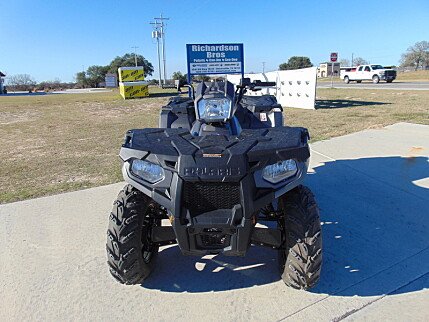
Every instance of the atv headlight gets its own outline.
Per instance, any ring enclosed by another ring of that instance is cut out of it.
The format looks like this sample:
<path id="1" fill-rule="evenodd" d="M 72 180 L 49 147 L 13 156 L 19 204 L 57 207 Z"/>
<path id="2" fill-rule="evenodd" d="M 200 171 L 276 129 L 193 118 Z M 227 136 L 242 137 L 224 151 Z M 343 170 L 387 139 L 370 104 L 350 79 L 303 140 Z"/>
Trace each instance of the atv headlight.
<path id="1" fill-rule="evenodd" d="M 222 121 L 227 119 L 230 117 L 231 109 L 231 101 L 227 98 L 211 98 L 209 99 L 202 99 L 197 103 L 199 118 L 208 121 Z"/>
<path id="2" fill-rule="evenodd" d="M 262 176 L 266 180 L 274 184 L 293 176 L 297 173 L 297 165 L 295 161 L 290 159 L 284 161 L 278 162 L 274 164 L 266 166 L 263 170 Z"/>
<path id="3" fill-rule="evenodd" d="M 150 162 L 137 159 L 132 160 L 131 168 L 131 172 L 138 177 L 142 179 L 151 183 L 155 183 L 165 178 L 165 174 L 163 168 L 160 166 Z"/>

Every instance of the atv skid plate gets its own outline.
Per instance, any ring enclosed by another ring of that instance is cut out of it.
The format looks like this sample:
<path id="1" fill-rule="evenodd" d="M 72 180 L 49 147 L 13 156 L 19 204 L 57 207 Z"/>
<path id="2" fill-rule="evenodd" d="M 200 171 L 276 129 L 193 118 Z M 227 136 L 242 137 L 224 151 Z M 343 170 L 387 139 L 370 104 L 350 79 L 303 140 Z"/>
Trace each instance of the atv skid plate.
<path id="1" fill-rule="evenodd" d="M 171 243 L 176 240 L 184 255 L 200 255 L 223 252 L 225 255 L 244 256 L 251 243 L 277 248 L 282 242 L 282 237 L 278 229 L 255 228 L 260 211 L 277 198 L 302 183 L 307 170 L 310 153 L 307 141 L 309 137 L 306 129 L 297 127 L 280 127 L 260 129 L 243 129 L 239 136 L 210 135 L 197 137 L 193 136 L 185 129 L 137 129 L 128 131 L 120 152 L 120 156 L 124 162 L 123 173 L 126 181 L 150 197 L 167 210 L 173 227 L 155 227 L 152 233 L 152 239 L 161 245 Z M 299 169 L 294 176 L 276 184 L 271 183 L 263 179 L 262 172 L 265 166 L 289 159 L 294 159 Z M 152 184 L 143 180 L 132 173 L 130 167 L 133 159 L 143 159 L 161 166 L 164 170 L 165 176 L 159 182 Z"/>

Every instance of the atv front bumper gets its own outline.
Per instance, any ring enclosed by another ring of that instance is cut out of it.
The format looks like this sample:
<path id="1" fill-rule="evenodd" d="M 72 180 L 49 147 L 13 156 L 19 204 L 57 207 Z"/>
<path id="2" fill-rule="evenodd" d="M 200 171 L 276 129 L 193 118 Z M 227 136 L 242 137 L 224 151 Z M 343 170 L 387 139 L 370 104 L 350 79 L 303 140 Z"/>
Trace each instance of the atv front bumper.
<path id="1" fill-rule="evenodd" d="M 269 239 L 275 239 L 271 244 L 276 243 L 278 239 L 275 232 L 269 232 L 268 236 L 264 236 L 254 227 L 261 209 L 283 194 L 302 183 L 307 170 L 309 157 L 308 136 L 307 130 L 302 128 L 281 127 L 267 129 L 243 130 L 239 136 L 218 136 L 212 135 L 201 137 L 191 136 L 188 131 L 180 129 L 155 129 L 131 130 L 127 134 L 119 156 L 124 160 L 123 173 L 125 180 L 168 210 L 178 244 L 183 253 L 189 255 L 199 255 L 222 252 L 226 255 L 243 256 L 252 242 L 265 243 Z M 294 159 L 298 166 L 298 172 L 293 176 L 275 185 L 262 179 L 262 171 L 265 166 L 288 159 Z M 132 159 L 144 159 L 164 168 L 165 178 L 159 182 L 151 184 L 134 175 L 130 170 Z"/>

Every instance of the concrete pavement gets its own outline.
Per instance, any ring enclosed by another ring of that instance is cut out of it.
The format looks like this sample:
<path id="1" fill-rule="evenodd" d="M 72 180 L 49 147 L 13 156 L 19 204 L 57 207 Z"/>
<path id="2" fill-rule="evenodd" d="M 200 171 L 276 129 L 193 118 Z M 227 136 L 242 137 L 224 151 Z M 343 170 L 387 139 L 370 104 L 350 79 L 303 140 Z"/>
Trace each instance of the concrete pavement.
<path id="1" fill-rule="evenodd" d="M 245 258 L 230 258 L 222 256 L 183 257 L 176 246 L 162 248 L 155 273 L 142 286 L 124 286 L 115 282 L 108 272 L 104 247 L 106 235 L 107 215 L 122 183 L 0 206 L 0 241 L 2 245 L 0 260 L 0 320 L 155 320 L 262 321 L 297 320 L 402 320 L 425 321 L 429 320 L 429 162 L 429 126 L 400 123 L 385 128 L 369 130 L 312 144 L 311 170 L 306 183 L 313 191 L 320 206 L 323 225 L 324 259 L 321 282 L 310 293 L 286 288 L 277 273 L 276 252 L 266 248 L 252 247 Z"/>

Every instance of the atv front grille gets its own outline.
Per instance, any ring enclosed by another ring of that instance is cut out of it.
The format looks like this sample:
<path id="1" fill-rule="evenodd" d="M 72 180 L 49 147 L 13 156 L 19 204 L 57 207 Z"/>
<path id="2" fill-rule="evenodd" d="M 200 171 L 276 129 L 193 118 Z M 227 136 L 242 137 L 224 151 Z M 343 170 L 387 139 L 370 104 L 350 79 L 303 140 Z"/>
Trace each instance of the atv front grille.
<path id="1" fill-rule="evenodd" d="M 240 204 L 240 187 L 239 183 L 205 182 L 188 182 L 184 181 L 183 198 L 183 204 L 190 212 L 192 216 L 211 211 L 219 209 L 232 209 L 235 205 Z"/>
<path id="2" fill-rule="evenodd" d="M 385 72 L 385 76 L 395 76 L 396 78 L 396 74 L 397 74 L 395 70 L 386 70 Z"/>

